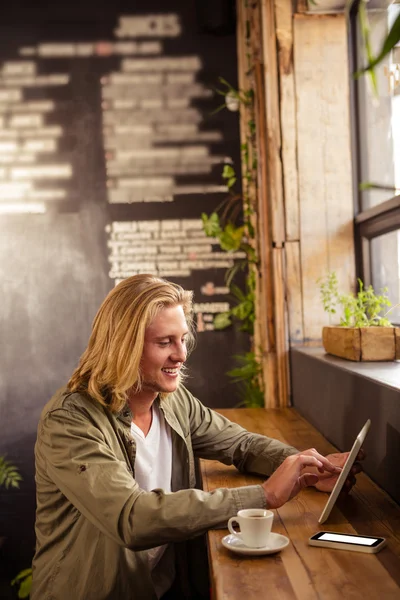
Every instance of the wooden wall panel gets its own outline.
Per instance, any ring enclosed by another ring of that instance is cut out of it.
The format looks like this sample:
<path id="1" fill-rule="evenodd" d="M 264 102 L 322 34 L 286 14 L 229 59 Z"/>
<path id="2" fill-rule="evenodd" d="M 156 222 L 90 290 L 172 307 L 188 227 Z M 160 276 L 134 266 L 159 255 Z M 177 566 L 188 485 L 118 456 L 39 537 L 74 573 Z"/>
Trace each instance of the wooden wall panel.
<path id="1" fill-rule="evenodd" d="M 271 214 L 272 236 L 274 245 L 281 248 L 285 238 L 285 223 L 283 191 L 281 149 L 280 106 L 276 38 L 274 3 L 270 0 L 261 0 L 261 15 L 263 47 L 263 56 L 266 122 L 266 130 L 268 153 L 268 183 L 270 191 L 270 204 L 269 209 Z"/>
<path id="2" fill-rule="evenodd" d="M 349 83 L 346 24 L 343 16 L 306 16 L 296 15 L 294 21 L 294 54 L 297 114 L 301 260 L 304 315 L 304 336 L 307 343 L 320 344 L 322 326 L 327 323 L 327 316 L 323 311 L 319 298 L 317 279 L 325 276 L 329 271 L 336 270 L 342 291 L 350 290 L 354 282 L 353 211 L 351 173 L 349 110 Z"/>
<path id="3" fill-rule="evenodd" d="M 286 240 L 299 240 L 299 206 L 298 187 L 297 154 L 296 105 L 293 60 L 293 21 L 292 4 L 290 0 L 275 0 L 276 34 L 278 49 L 278 57 L 280 96 L 280 112 L 282 147 L 281 151 L 283 174 L 284 202 L 286 234 Z"/>

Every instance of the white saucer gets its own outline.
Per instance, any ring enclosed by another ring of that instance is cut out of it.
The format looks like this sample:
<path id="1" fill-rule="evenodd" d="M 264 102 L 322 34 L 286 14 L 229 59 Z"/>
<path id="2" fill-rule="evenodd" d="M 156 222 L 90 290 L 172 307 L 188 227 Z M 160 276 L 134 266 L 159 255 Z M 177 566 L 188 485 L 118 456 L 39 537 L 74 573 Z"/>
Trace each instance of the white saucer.
<path id="1" fill-rule="evenodd" d="M 236 553 L 247 555 L 264 555 L 279 552 L 289 544 L 289 540 L 286 536 L 276 533 L 271 533 L 269 539 L 268 543 L 265 547 L 257 548 L 247 547 L 240 538 L 241 534 L 238 532 L 237 537 L 231 534 L 230 534 L 221 539 L 224 547 Z"/>

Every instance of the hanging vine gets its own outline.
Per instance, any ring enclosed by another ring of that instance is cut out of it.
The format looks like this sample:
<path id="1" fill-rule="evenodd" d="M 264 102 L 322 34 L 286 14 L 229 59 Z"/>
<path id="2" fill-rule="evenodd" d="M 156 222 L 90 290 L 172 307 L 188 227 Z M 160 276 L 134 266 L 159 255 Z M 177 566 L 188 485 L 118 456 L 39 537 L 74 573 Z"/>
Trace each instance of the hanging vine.
<path id="1" fill-rule="evenodd" d="M 257 175 L 257 157 L 254 91 L 251 84 L 247 90 L 237 90 L 224 79 L 220 78 L 221 89 L 214 90 L 226 100 L 214 113 L 227 107 L 235 102 L 243 108 L 246 115 L 245 138 L 241 145 L 242 194 L 238 194 L 235 190 L 237 183 L 237 174 L 232 164 L 225 164 L 221 175 L 226 184 L 229 192 L 228 196 L 211 215 L 202 214 L 203 228 L 207 236 L 218 239 L 221 248 L 227 252 L 244 252 L 245 259 L 236 261 L 226 274 L 226 283 L 229 287 L 235 303 L 228 311 L 218 314 L 214 320 L 214 329 L 225 329 L 233 324 L 240 330 L 249 333 L 252 338 L 252 351 L 233 357 L 237 363 L 237 367 L 227 372 L 233 382 L 240 385 L 242 400 L 241 404 L 250 407 L 264 407 L 264 386 L 260 354 L 254 346 L 254 327 L 256 316 L 256 282 L 259 265 L 255 230 Z M 246 29 L 247 60 L 248 62 L 247 77 L 251 79 L 252 72 L 250 46 L 250 29 L 247 24 Z M 245 272 L 244 289 L 235 282 L 240 271 Z"/>

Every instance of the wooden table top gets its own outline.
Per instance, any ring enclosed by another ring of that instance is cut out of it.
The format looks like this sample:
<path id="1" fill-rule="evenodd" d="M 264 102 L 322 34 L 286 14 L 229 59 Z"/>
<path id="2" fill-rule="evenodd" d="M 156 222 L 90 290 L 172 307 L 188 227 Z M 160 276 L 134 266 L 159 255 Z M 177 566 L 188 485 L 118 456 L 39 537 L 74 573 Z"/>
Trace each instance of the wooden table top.
<path id="1" fill-rule="evenodd" d="M 213 600 L 263 600 L 346 600 L 351 599 L 400 600 L 400 507 L 362 472 L 357 478 L 357 483 L 349 496 L 338 500 L 327 522 L 320 526 L 317 522 L 328 496 L 312 488 L 303 490 L 298 496 L 275 511 L 273 531 L 287 536 L 291 543 L 280 553 L 258 557 L 242 556 L 231 552 L 222 546 L 221 539 L 228 534 L 228 530 L 213 530 L 208 533 L 208 545 Z M 251 431 L 279 439 L 301 450 L 314 447 L 323 454 L 337 451 L 321 434 L 298 414 L 294 408 L 282 409 L 226 409 L 217 411 Z M 308 546 L 308 537 L 322 530 L 386 537 L 389 544 L 376 555 Z M 262 482 L 262 478 L 240 474 L 234 467 L 226 466 L 216 461 L 202 460 L 200 465 L 204 491 L 210 491 L 218 487 L 234 487 Z"/>

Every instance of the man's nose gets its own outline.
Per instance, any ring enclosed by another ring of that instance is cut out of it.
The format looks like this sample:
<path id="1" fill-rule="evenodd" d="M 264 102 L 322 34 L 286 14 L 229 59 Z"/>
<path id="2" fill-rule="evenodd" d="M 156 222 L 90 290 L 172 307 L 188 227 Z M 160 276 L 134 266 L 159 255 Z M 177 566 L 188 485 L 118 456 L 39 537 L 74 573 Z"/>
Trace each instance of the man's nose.
<path id="1" fill-rule="evenodd" d="M 184 362 L 186 359 L 187 355 L 186 344 L 184 343 L 177 343 L 174 347 L 173 352 L 171 356 L 172 359 L 177 362 Z"/>

